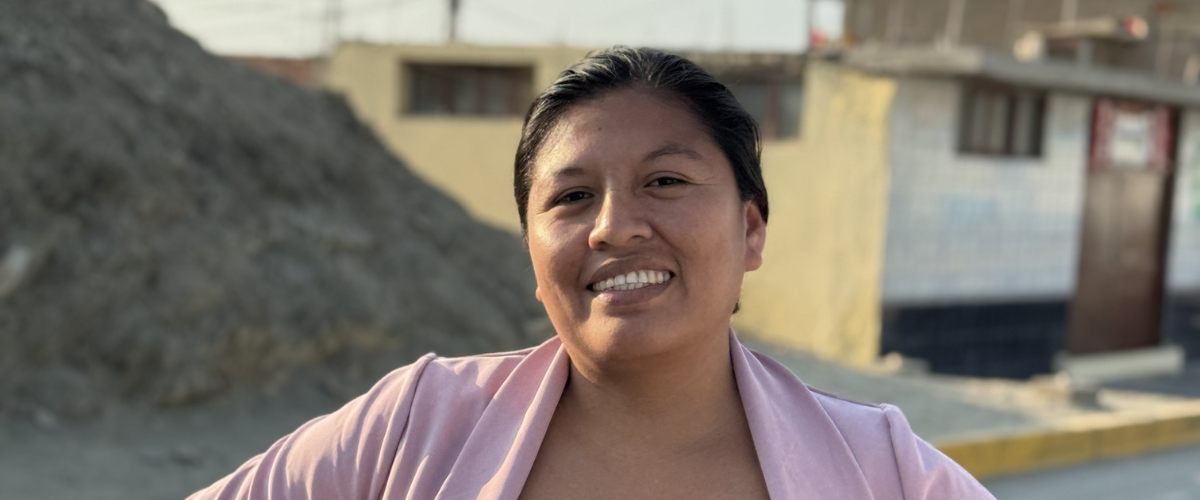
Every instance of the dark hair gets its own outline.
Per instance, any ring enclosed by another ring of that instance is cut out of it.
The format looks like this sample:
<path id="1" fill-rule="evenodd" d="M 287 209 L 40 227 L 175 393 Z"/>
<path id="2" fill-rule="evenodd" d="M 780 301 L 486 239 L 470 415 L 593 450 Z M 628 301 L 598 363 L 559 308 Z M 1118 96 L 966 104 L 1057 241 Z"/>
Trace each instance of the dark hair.
<path id="1" fill-rule="evenodd" d="M 515 160 L 514 189 L 523 234 L 526 230 L 532 165 L 546 138 L 567 110 L 573 106 L 617 90 L 629 88 L 640 88 L 674 97 L 685 103 L 708 130 L 712 138 L 731 164 L 740 196 L 743 201 L 754 201 L 765 222 L 768 214 L 767 196 L 760 165 L 761 145 L 758 127 L 753 119 L 740 105 L 729 89 L 696 64 L 680 56 L 649 48 L 617 47 L 593 52 L 579 62 L 564 70 L 554 82 L 533 101 L 526 116 Z"/>

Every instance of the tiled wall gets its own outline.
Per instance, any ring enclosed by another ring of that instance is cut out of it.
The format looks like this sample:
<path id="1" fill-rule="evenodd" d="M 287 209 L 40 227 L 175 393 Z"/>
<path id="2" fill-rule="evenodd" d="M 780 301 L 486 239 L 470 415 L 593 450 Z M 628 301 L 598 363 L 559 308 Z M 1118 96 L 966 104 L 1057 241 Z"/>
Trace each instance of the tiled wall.
<path id="1" fill-rule="evenodd" d="M 960 83 L 953 79 L 905 78 L 900 81 L 890 117 L 890 166 L 891 178 L 882 299 L 885 304 L 944 304 L 1037 299 L 1065 299 L 1072 292 L 1075 282 L 1085 175 L 1084 165 L 1090 118 L 1090 98 L 1054 92 L 1048 97 L 1042 156 L 1038 158 L 992 157 L 957 153 Z"/>
<path id="2" fill-rule="evenodd" d="M 1200 360 L 1200 110 L 1192 110 L 1184 113 L 1180 121 L 1179 155 L 1173 200 L 1171 233 L 1168 258 L 1166 312 L 1165 324 L 1168 341 L 1186 347 L 1189 357 Z"/>
<path id="3" fill-rule="evenodd" d="M 1200 293 L 1200 110 L 1191 110 L 1184 113 L 1180 121 L 1179 159 L 1177 164 L 1172 215 L 1172 232 L 1170 241 L 1168 263 L 1168 289 L 1172 292 Z"/>

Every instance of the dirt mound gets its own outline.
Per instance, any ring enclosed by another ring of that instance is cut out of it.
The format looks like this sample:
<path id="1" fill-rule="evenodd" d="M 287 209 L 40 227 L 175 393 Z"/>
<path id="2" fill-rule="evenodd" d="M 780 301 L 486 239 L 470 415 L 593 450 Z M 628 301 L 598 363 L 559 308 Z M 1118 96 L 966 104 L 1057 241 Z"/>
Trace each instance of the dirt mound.
<path id="1" fill-rule="evenodd" d="M 337 96 L 300 89 L 207 53 L 194 41 L 171 27 L 160 9 L 144 0 L 0 0 L 0 405 L 39 407 L 68 416 L 84 416 L 108 398 L 127 398 L 173 405 L 193 401 L 251 382 L 279 382 L 300 367 L 329 364 L 352 368 L 383 355 L 393 367 L 426 350 L 455 354 L 515 348 L 538 342 L 547 332 L 528 325 L 542 323 L 527 256 L 516 238 L 476 222 L 447 197 L 422 182 L 386 151 Z"/>

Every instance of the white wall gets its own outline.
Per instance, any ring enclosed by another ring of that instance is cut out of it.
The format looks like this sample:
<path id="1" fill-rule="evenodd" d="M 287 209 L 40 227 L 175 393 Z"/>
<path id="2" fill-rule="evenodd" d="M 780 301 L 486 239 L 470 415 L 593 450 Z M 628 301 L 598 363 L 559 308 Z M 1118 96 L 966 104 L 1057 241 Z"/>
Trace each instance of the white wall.
<path id="1" fill-rule="evenodd" d="M 1172 231 L 1169 249 L 1167 282 L 1170 292 L 1200 292 L 1200 110 L 1189 110 L 1184 113 L 1180 122 L 1179 160 L 1177 164 L 1172 215 Z"/>
<path id="2" fill-rule="evenodd" d="M 960 82 L 950 79 L 902 78 L 890 116 L 890 164 L 891 178 L 884 273 L 883 302 L 909 304 L 1050 298 L 1065 299 L 1073 292 L 1077 270 L 1078 241 L 1083 203 L 1090 97 L 1058 93 L 1049 95 L 1041 158 L 1009 158 L 959 154 L 957 148 L 960 94 Z"/>

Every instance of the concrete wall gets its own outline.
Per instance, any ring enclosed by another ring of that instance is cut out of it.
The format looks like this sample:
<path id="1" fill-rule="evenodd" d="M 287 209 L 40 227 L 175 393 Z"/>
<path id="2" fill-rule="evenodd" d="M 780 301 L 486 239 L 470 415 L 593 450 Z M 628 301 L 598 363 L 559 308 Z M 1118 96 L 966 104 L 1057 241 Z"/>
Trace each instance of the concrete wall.
<path id="1" fill-rule="evenodd" d="M 1137 15 L 1150 22 L 1151 31 L 1148 39 L 1139 43 L 1109 42 L 1096 44 L 1093 55 L 1095 65 L 1130 68 L 1146 72 L 1158 72 L 1173 79 L 1181 78 L 1189 55 L 1195 53 L 1198 42 L 1183 36 L 1160 36 L 1164 31 L 1159 21 L 1193 19 L 1200 13 L 1200 0 L 1176 0 L 1166 3 L 1160 0 L 969 0 L 963 2 L 962 26 L 959 40 L 962 45 L 1010 51 L 1015 40 L 1027 26 L 1057 23 L 1063 20 L 1063 2 L 1075 2 L 1075 19 Z M 865 44 L 873 43 L 931 45 L 946 37 L 951 0 L 845 0 L 844 34 L 854 43 Z"/>
<path id="2" fill-rule="evenodd" d="M 1169 248 L 1167 281 L 1169 290 L 1174 293 L 1200 293 L 1200 110 L 1190 110 L 1183 113 L 1180 122 L 1179 154 L 1175 183 L 1171 235 Z"/>
<path id="3" fill-rule="evenodd" d="M 932 44 L 946 35 L 952 0 L 847 0 L 844 21 L 844 31 L 852 40 L 862 43 L 876 42 L 908 44 Z M 960 42 L 965 45 L 1007 49 L 1025 23 L 1042 23 L 1055 22 L 1060 18 L 1061 8 L 1057 0 L 1023 1 L 1023 5 L 1003 0 L 979 0 L 963 2 L 964 8 Z"/>
<path id="4" fill-rule="evenodd" d="M 326 86 L 345 95 L 358 116 L 370 125 L 389 148 L 422 178 L 451 196 L 477 218 L 505 230 L 519 233 L 519 220 L 512 190 L 513 163 L 523 117 L 435 116 L 404 114 L 402 109 L 408 89 L 401 70 L 405 63 L 435 62 L 474 65 L 517 65 L 533 67 L 532 88 L 535 93 L 549 85 L 560 71 L 584 56 L 588 50 L 573 48 L 506 48 L 463 46 L 415 46 L 355 44 L 341 45 L 330 61 L 326 76 Z"/>
<path id="5" fill-rule="evenodd" d="M 1187 110 L 1180 118 L 1180 133 L 1171 219 L 1171 231 L 1168 249 L 1164 328 L 1168 342 L 1184 347 L 1190 359 L 1200 360 L 1200 110 Z"/>
<path id="6" fill-rule="evenodd" d="M 868 76 L 846 67 L 813 61 L 807 69 L 805 107 L 801 142 L 769 143 L 764 150 L 763 165 L 770 199 L 771 211 L 763 268 L 746 276 L 741 312 L 734 316 L 737 328 L 829 358 L 856 364 L 872 362 L 879 354 L 879 293 L 886 208 L 888 136 L 887 115 L 896 88 L 892 80 Z"/>
<path id="7" fill-rule="evenodd" d="M 957 153 L 960 83 L 951 79 L 904 78 L 900 80 L 889 120 L 892 133 L 889 150 L 892 180 L 889 201 L 883 296 L 885 304 L 942 304 L 1068 297 L 1073 292 L 1077 270 L 1078 243 L 1083 203 L 1090 98 L 1058 93 L 1049 95 L 1041 158 L 1007 158 Z"/>

